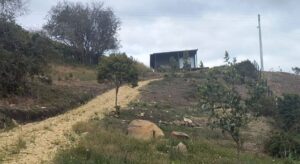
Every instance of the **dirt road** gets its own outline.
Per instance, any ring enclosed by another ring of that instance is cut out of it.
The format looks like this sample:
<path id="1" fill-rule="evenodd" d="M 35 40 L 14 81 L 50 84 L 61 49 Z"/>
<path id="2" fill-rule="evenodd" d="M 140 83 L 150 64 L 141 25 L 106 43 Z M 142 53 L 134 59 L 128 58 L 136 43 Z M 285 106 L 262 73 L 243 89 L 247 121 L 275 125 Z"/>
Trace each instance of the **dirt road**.
<path id="1" fill-rule="evenodd" d="M 3 157 L 5 163 L 32 164 L 47 163 L 51 163 L 51 160 L 59 149 L 75 144 L 78 137 L 72 130 L 72 126 L 78 122 L 87 121 L 95 117 L 102 119 L 105 113 L 112 109 L 114 102 L 115 90 L 111 90 L 97 97 L 86 104 L 78 108 L 61 115 L 39 122 L 26 124 L 18 127 L 8 132 L 0 133 L 0 153 Z M 125 106 L 131 101 L 137 98 L 139 95 L 138 89 L 148 84 L 150 81 L 139 82 L 139 86 L 133 89 L 127 86 L 121 87 L 119 94 L 119 103 L 121 106 Z"/>

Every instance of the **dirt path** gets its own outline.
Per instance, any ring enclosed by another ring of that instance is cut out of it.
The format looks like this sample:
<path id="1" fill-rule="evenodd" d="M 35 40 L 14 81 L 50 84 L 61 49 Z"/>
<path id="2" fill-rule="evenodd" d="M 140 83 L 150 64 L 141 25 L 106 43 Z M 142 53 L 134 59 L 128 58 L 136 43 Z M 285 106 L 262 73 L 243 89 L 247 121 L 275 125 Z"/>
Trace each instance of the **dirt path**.
<path id="1" fill-rule="evenodd" d="M 111 90 L 97 97 L 86 104 L 78 108 L 61 115 L 39 122 L 23 125 L 8 132 L 0 133 L 0 152 L 4 157 L 4 163 L 32 164 L 47 163 L 53 158 L 57 150 L 75 143 L 77 136 L 72 130 L 72 126 L 77 123 L 83 121 L 87 121 L 94 117 L 103 118 L 105 112 L 108 112 L 114 104 L 115 90 Z M 150 81 L 139 82 L 139 86 L 133 89 L 129 87 L 125 86 L 120 89 L 119 98 L 119 103 L 121 106 L 125 106 L 131 101 L 137 98 L 139 93 L 138 89 L 148 84 Z"/>

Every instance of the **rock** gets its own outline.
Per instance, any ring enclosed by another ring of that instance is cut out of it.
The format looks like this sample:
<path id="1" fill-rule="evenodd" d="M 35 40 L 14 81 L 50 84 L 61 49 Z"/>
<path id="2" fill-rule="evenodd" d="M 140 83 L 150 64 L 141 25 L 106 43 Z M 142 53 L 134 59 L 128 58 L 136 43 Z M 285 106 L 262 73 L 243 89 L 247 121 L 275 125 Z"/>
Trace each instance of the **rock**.
<path id="1" fill-rule="evenodd" d="M 171 124 L 168 122 L 159 120 L 159 125 L 163 124 L 166 125 Z"/>
<path id="2" fill-rule="evenodd" d="M 191 126 L 191 127 L 195 126 L 195 125 L 192 120 L 187 118 L 183 118 L 183 120 L 186 126 Z"/>
<path id="3" fill-rule="evenodd" d="M 187 118 L 183 118 L 184 122 L 186 122 L 188 124 L 192 124 L 194 122 L 192 120 Z"/>
<path id="4" fill-rule="evenodd" d="M 163 131 L 155 124 L 149 121 L 145 120 L 133 120 L 128 126 L 127 133 L 128 131 L 128 135 L 138 139 L 149 140 L 149 139 L 163 137 L 164 135 Z"/>
<path id="5" fill-rule="evenodd" d="M 185 125 L 185 122 L 177 120 L 176 120 L 172 122 L 174 125 L 178 126 Z"/>
<path id="6" fill-rule="evenodd" d="M 189 135 L 183 132 L 173 131 L 171 132 L 171 136 L 177 139 L 188 139 L 191 137 Z"/>
<path id="7" fill-rule="evenodd" d="M 140 113 L 140 116 L 143 117 L 144 117 L 145 113 Z"/>
<path id="8" fill-rule="evenodd" d="M 81 134 L 80 137 L 84 138 L 88 136 L 86 135 L 90 134 L 87 132 L 85 132 Z"/>
<path id="9" fill-rule="evenodd" d="M 181 142 L 174 148 L 179 152 L 182 153 L 187 153 L 187 149 L 186 145 Z"/>

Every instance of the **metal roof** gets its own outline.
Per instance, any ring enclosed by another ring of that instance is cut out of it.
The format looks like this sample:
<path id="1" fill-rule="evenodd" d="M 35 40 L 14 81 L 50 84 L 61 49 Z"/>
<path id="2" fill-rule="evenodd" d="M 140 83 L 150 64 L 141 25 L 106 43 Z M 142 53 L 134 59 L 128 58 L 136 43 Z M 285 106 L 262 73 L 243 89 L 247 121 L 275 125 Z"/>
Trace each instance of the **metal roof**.
<path id="1" fill-rule="evenodd" d="M 189 54 L 196 54 L 197 53 L 198 49 L 194 49 L 190 50 L 186 50 L 176 51 L 162 52 L 150 54 L 152 55 L 150 56 L 155 55 L 162 55 L 166 54 L 179 53 L 189 52 Z"/>

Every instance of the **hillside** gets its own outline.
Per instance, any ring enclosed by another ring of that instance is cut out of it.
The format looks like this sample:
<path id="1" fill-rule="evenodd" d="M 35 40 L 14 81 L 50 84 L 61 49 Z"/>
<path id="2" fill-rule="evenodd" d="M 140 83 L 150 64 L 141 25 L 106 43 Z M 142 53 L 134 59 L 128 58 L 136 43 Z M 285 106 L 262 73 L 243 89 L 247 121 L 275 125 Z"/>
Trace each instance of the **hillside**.
<path id="1" fill-rule="evenodd" d="M 207 113 L 199 110 L 195 93 L 197 86 L 202 85 L 204 79 L 202 75 L 196 72 L 183 74 L 177 77 L 168 77 L 161 80 L 152 82 L 140 89 L 140 98 L 130 103 L 121 113 L 120 117 L 116 117 L 112 115 L 108 115 L 102 120 L 92 120 L 85 123 L 79 123 L 72 129 L 79 135 L 84 135 L 77 146 L 73 148 L 65 150 L 59 152 L 55 158 L 55 163 L 72 163 L 76 162 L 81 163 L 87 162 L 94 163 L 97 161 L 117 163 L 203 163 L 234 163 L 238 162 L 235 155 L 235 145 L 228 134 L 223 134 L 219 129 L 213 130 L 207 126 Z M 247 128 L 242 129 L 242 135 L 244 139 L 244 148 L 241 157 L 241 163 L 297 163 L 296 161 L 284 160 L 272 157 L 267 154 L 264 149 L 265 142 L 272 133 L 276 129 L 274 120 L 269 117 L 259 117 L 252 121 Z M 164 139 L 147 141 L 140 141 L 127 136 L 127 128 L 129 123 L 135 119 L 149 120 L 155 123 L 162 129 L 165 134 Z M 170 133 L 175 130 L 186 133 L 190 136 L 189 140 L 174 139 Z M 188 153 L 182 154 L 177 152 L 173 149 L 179 142 L 183 142 L 187 147 Z M 285 89 L 282 85 L 283 80 L 278 83 L 281 90 L 278 91 L 284 92 Z M 193 124 L 188 124 L 183 120 L 187 118 L 191 120 Z M 87 148 L 89 152 L 84 151 Z"/>
<path id="2" fill-rule="evenodd" d="M 86 104 L 80 107 L 59 116 L 54 117 L 38 122 L 19 126 L 11 131 L 0 133 L 0 162 L 2 161 L 6 163 L 18 163 L 27 164 L 49 162 L 58 150 L 67 147 L 71 147 L 76 144 L 80 136 L 76 135 L 72 130 L 72 128 L 76 123 L 83 122 L 93 119 L 99 119 L 103 118 L 103 115 L 109 111 L 114 102 L 114 90 L 110 90 L 94 99 Z M 123 107 L 138 96 L 138 89 L 148 83 L 147 81 L 145 82 L 141 82 L 139 87 L 132 89 L 126 86 L 121 88 L 121 93 L 123 93 L 120 97 L 120 105 Z"/>
<path id="3" fill-rule="evenodd" d="M 174 77 L 167 77 L 157 81 L 140 83 L 140 87 L 135 89 L 121 88 L 120 99 L 122 107 L 120 118 L 106 113 L 112 109 L 114 89 L 99 96 L 85 105 L 61 115 L 38 122 L 19 126 L 10 131 L 1 133 L 0 142 L 5 143 L 0 154 L 2 160 L 9 164 L 18 161 L 23 163 L 54 160 L 54 163 L 78 163 L 102 161 L 119 163 L 124 160 L 131 163 L 139 163 L 143 161 L 151 161 L 155 163 L 168 163 L 172 162 L 179 163 L 197 163 L 201 161 L 205 163 L 230 163 L 236 160 L 234 144 L 228 135 L 224 135 L 220 130 L 212 130 L 207 127 L 207 114 L 199 110 L 197 106 L 197 99 L 195 93 L 197 86 L 202 85 L 204 76 L 195 71 Z M 261 117 L 251 122 L 248 128 L 243 129 L 242 135 L 245 137 L 244 150 L 241 156 L 242 163 L 285 163 L 290 161 L 269 157 L 264 151 L 264 142 L 274 128 L 274 122 L 272 118 Z M 104 92 L 103 88 L 93 80 L 95 75 L 92 69 L 83 66 L 57 65 L 52 66 L 53 86 L 73 89 L 75 95 L 84 92 L 98 94 Z M 127 126 L 133 119 L 142 119 L 149 120 L 157 124 L 165 132 L 165 138 L 161 140 L 145 141 L 136 140 L 126 135 Z M 278 80 L 283 74 L 274 73 L 270 81 L 277 81 L 278 93 L 285 91 L 285 80 Z M 175 130 L 187 133 L 191 139 L 182 141 L 172 138 L 170 133 Z M 179 154 L 171 149 L 179 142 L 183 142 L 188 148 L 188 154 Z M 192 119 L 193 125 L 185 125 L 184 118 Z M 292 75 L 285 74 L 285 78 L 296 78 Z M 126 155 L 125 151 L 130 151 L 130 156 Z M 32 105 L 39 102 L 32 101 Z"/>
<path id="4" fill-rule="evenodd" d="M 282 72 L 265 72 L 264 75 L 268 82 L 268 84 L 271 88 L 273 92 L 277 95 L 288 94 L 300 94 L 300 76 L 298 75 Z"/>
<path id="5" fill-rule="evenodd" d="M 31 93 L 24 96 L 12 96 L 0 99 L 0 114 L 8 121 L 0 122 L 1 127 L 14 126 L 11 125 L 9 120 L 13 119 L 20 123 L 30 122 L 47 118 L 64 112 L 68 110 L 79 106 L 85 103 L 93 98 L 98 95 L 106 91 L 112 87 L 108 84 L 98 84 L 96 80 L 96 73 L 95 68 L 90 68 L 86 66 L 63 64 L 50 64 L 50 76 L 52 80 L 52 84 L 46 84 L 38 81 L 34 81 L 30 83 L 30 89 Z"/>

